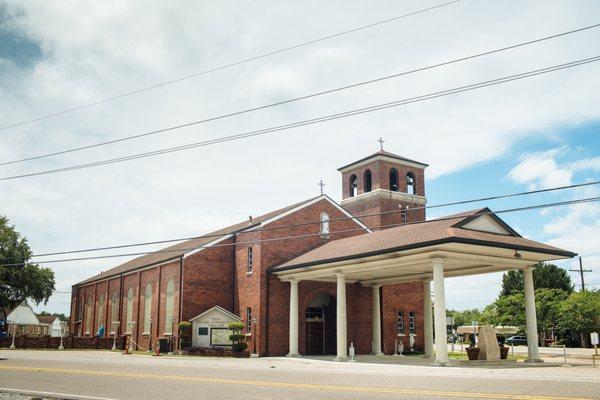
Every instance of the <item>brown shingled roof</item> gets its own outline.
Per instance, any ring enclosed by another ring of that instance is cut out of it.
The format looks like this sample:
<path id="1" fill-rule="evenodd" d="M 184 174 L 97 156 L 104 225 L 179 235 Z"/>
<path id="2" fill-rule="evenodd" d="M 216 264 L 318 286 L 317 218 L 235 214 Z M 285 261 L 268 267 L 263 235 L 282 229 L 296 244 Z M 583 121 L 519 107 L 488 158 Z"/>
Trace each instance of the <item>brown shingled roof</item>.
<path id="1" fill-rule="evenodd" d="M 342 260 L 433 245 L 434 244 L 456 242 L 497 246 L 525 250 L 531 250 L 543 253 L 572 257 L 577 254 L 562 249 L 521 237 L 515 233 L 508 235 L 498 234 L 456 227 L 462 222 L 479 214 L 484 214 L 492 212 L 487 208 L 469 211 L 419 223 L 405 225 L 341 239 L 335 240 L 293 259 L 273 269 L 273 271 L 278 271 Z M 502 221 L 494 214 L 489 214 L 496 219 Z"/>
<path id="2" fill-rule="evenodd" d="M 181 242 L 163 249 L 158 252 L 152 252 L 124 263 L 78 283 L 77 285 L 89 283 L 98 280 L 128 272 L 147 266 L 156 264 L 176 259 L 191 251 L 190 249 L 196 249 L 206 245 L 227 235 L 259 225 L 263 222 L 316 199 L 318 197 L 314 197 L 304 201 L 279 209 L 257 217 L 253 217 L 251 225 L 247 220 L 207 234 L 200 236 L 197 238 Z"/>
<path id="3" fill-rule="evenodd" d="M 58 319 L 58 316 L 46 315 L 42 315 L 36 314 L 36 315 L 38 319 L 41 324 L 52 324 L 57 317 Z"/>

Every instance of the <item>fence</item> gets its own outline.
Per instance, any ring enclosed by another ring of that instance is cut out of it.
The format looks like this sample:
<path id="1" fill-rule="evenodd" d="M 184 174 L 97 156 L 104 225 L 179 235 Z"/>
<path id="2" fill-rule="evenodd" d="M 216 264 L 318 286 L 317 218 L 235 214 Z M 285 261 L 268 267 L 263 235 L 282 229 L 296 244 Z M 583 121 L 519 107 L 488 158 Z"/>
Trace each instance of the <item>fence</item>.
<path id="1" fill-rule="evenodd" d="M 113 346 L 114 338 L 84 337 L 76 337 L 71 335 L 63 338 L 63 347 L 66 349 L 111 349 Z M 57 349 L 60 345 L 61 337 L 52 337 L 48 335 L 42 336 L 33 336 L 23 335 L 15 337 L 14 343 L 16 348 L 31 349 Z M 0 348 L 6 348 L 11 346 L 12 342 L 12 337 L 4 337 L 0 339 Z M 116 338 L 116 347 L 121 350 L 124 350 L 126 336 L 121 336 Z"/>

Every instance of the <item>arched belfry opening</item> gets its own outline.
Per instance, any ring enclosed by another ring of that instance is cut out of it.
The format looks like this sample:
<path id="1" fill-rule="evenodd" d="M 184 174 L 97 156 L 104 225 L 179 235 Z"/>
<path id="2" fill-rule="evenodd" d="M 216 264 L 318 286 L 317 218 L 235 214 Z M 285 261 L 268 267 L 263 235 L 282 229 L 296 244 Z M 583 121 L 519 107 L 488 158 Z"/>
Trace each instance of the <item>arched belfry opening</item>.
<path id="1" fill-rule="evenodd" d="M 334 297 L 328 294 L 320 294 L 313 299 L 309 304 L 306 310 L 306 316 L 305 320 L 306 328 L 306 355 L 331 355 L 336 354 L 336 301 Z"/>
<path id="2" fill-rule="evenodd" d="M 391 168 L 389 172 L 389 190 L 394 191 L 399 191 L 398 177 L 398 173 L 397 169 L 393 168 Z"/>
<path id="3" fill-rule="evenodd" d="M 366 193 L 371 191 L 372 189 L 372 174 L 370 170 L 368 168 L 364 173 L 364 179 L 363 177 L 364 187 L 364 192 Z"/>
<path id="4" fill-rule="evenodd" d="M 416 182 L 414 173 L 410 172 L 408 172 L 406 176 L 407 189 L 407 193 L 412 195 L 416 195 Z"/>
<path id="5" fill-rule="evenodd" d="M 358 193 L 358 179 L 356 175 L 354 174 L 350 176 L 349 183 L 349 197 L 355 197 Z"/>

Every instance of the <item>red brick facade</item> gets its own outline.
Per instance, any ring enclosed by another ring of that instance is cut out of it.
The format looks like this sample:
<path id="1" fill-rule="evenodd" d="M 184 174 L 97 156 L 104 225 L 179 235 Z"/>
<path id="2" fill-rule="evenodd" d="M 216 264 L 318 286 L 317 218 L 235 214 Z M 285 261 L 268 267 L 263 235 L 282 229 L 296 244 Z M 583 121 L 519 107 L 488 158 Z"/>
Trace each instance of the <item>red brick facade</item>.
<path id="1" fill-rule="evenodd" d="M 148 349 L 159 338 L 171 337 L 166 314 L 167 289 L 170 279 L 174 284 L 173 315 L 176 335 L 178 321 L 186 321 L 217 305 L 241 317 L 245 325 L 247 308 L 251 310 L 252 320 L 247 330 L 249 349 L 263 355 L 281 356 L 288 353 L 290 284 L 269 273 L 270 269 L 332 240 L 366 233 L 365 227 L 358 221 L 349 218 L 347 213 L 328 198 L 323 196 L 265 222 L 257 229 L 240 228 L 217 239 L 212 244 L 169 261 L 126 272 L 97 281 L 74 286 L 71 309 L 72 321 L 71 332 L 78 336 L 95 336 L 101 323 L 105 325 L 104 336 L 109 338 L 112 331 L 113 305 L 113 293 L 118 293 L 117 318 L 121 323 L 116 335 L 128 334 L 127 314 L 129 289 L 133 291 L 131 314 L 135 325 L 130 336 L 141 348 Z M 415 312 L 416 345 L 422 348 L 423 332 L 423 303 L 421 282 L 385 286 L 381 289 L 383 350 L 391 354 L 398 336 L 397 321 L 398 311 L 403 311 L 405 316 L 405 331 L 408 336 L 409 312 Z M 353 343 L 357 354 L 368 354 L 372 348 L 372 288 L 354 284 L 347 284 L 347 300 L 348 344 Z M 406 173 L 411 172 L 415 177 L 417 195 L 424 196 L 424 170 L 382 161 L 375 162 L 343 174 L 344 198 L 348 197 L 349 186 L 347 182 L 352 173 L 362 176 L 367 168 L 371 169 L 372 189 L 389 188 L 389 170 L 392 166 L 397 169 L 401 191 L 406 191 Z M 336 297 L 336 284 L 329 282 L 301 281 L 299 285 L 299 350 L 302 355 L 306 352 L 306 311 L 310 302 L 322 293 Z M 375 197 L 347 208 L 356 216 L 398 210 L 398 200 Z M 367 225 L 376 226 L 401 221 L 397 212 L 365 219 Z M 328 213 L 330 220 L 330 237 L 322 238 L 320 234 L 322 213 Z M 151 310 L 152 328 L 144 327 L 146 307 Z M 424 220 L 424 210 L 415 210 L 410 220 Z M 145 307 L 148 284 L 151 289 L 150 305 Z M 249 248 L 252 249 L 252 266 L 249 268 Z M 363 189 L 359 184 L 359 196 Z"/>

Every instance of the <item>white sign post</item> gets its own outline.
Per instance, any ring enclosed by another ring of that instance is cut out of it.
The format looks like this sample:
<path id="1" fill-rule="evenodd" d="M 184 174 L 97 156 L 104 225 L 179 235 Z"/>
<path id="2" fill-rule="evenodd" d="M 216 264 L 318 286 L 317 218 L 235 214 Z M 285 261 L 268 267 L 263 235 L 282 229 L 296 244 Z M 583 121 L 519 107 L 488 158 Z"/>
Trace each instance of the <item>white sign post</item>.
<path id="1" fill-rule="evenodd" d="M 599 358 L 600 356 L 598 353 L 599 336 L 597 332 L 593 332 L 590 334 L 591 340 L 591 342 L 594 346 L 595 350 L 595 354 L 593 356 L 592 354 L 593 365 L 595 368 L 596 364 L 596 358 Z"/>

